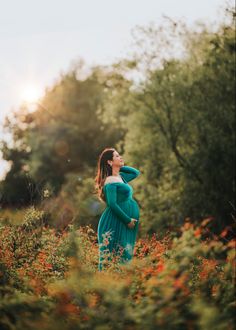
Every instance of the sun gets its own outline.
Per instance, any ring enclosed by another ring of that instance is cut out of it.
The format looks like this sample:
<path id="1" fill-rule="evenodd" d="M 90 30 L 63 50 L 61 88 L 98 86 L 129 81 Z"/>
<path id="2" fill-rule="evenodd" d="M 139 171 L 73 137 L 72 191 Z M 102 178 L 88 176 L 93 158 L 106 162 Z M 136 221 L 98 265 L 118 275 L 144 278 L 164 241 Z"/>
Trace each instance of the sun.
<path id="1" fill-rule="evenodd" d="M 31 103 L 36 102 L 38 101 L 41 95 L 41 91 L 40 90 L 37 86 L 32 84 L 33 85 L 26 85 L 26 86 L 22 88 L 21 95 L 21 99 L 25 102 Z"/>

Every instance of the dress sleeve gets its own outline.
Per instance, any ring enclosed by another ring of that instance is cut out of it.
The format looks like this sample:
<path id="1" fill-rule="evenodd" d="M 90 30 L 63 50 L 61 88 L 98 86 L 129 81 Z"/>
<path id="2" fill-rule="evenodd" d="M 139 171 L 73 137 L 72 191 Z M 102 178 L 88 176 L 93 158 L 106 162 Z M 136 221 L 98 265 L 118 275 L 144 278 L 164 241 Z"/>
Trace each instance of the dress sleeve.
<path id="1" fill-rule="evenodd" d="M 138 176 L 140 175 L 140 171 L 139 170 L 129 166 L 122 166 L 120 169 L 120 171 L 125 180 L 126 181 L 128 182 L 134 179 Z"/>
<path id="2" fill-rule="evenodd" d="M 107 205 L 111 208 L 114 213 L 124 224 L 129 224 L 127 223 L 131 222 L 131 217 L 128 216 L 120 207 L 117 203 L 117 186 L 112 184 L 107 184 L 106 191 L 105 196 L 106 194 L 106 199 Z"/>

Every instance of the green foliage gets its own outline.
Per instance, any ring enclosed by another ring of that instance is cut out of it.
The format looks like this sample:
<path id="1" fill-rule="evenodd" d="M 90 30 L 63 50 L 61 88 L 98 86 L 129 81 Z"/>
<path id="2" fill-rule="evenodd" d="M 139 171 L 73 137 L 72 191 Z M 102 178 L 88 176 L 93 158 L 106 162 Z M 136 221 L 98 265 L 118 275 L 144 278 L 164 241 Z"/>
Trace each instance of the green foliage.
<path id="1" fill-rule="evenodd" d="M 51 276 L 55 278 L 61 278 L 66 270 L 66 260 L 63 256 L 63 252 L 65 248 L 64 243 L 66 240 L 60 240 L 60 233 L 56 237 L 56 231 L 45 226 L 45 212 L 37 210 L 33 207 L 31 207 L 26 210 L 24 218 L 21 224 L 17 225 L 8 224 L 6 225 L 1 224 L 0 231 L 0 258 L 3 268 L 7 266 L 7 279 L 11 278 L 13 281 L 13 286 L 18 289 L 23 289 L 24 285 L 24 279 L 38 277 L 38 280 L 42 283 Z"/>
<path id="2" fill-rule="evenodd" d="M 44 214 L 39 211 L 31 209 L 26 214 L 24 225 L 24 243 L 21 247 L 28 261 L 22 265 L 22 260 L 13 253 L 10 259 L 7 253 L 1 254 L 0 273 L 0 309 L 1 313 L 0 326 L 4 329 L 65 329 L 122 329 L 126 328 L 139 329 L 154 329 L 158 328 L 175 329 L 226 329 L 233 330 L 235 302 L 234 295 L 235 271 L 235 239 L 229 240 L 225 230 L 218 237 L 209 231 L 213 219 L 206 219 L 198 226 L 188 221 L 173 235 L 166 236 L 161 239 L 157 235 L 147 236 L 137 241 L 133 260 L 128 264 L 122 264 L 117 260 L 110 260 L 107 268 L 101 272 L 98 271 L 98 256 L 97 233 L 89 226 L 76 228 L 70 224 L 67 231 L 58 233 L 43 226 L 39 248 L 34 245 L 29 251 L 27 243 L 40 225 Z M 1 251 L 11 251 L 9 242 L 12 238 L 9 232 L 9 225 L 4 225 L 0 230 Z M 21 285 L 16 285 L 17 276 Z"/>
<path id="3" fill-rule="evenodd" d="M 92 192 L 98 157 L 103 148 L 110 146 L 120 149 L 126 163 L 139 169 L 142 175 L 138 181 L 134 182 L 135 196 L 140 205 L 143 222 L 141 234 L 159 232 L 163 234 L 182 225 L 185 218 L 190 217 L 194 222 L 213 215 L 216 220 L 215 232 L 219 233 L 225 225 L 230 225 L 234 222 L 235 168 L 235 114 L 234 90 L 235 32 L 232 10 L 228 8 L 227 13 L 231 16 L 215 30 L 201 22 L 191 29 L 183 23 L 166 19 L 160 27 L 153 25 L 137 28 L 134 33 L 135 53 L 120 61 L 109 66 L 92 67 L 84 78 L 83 73 L 83 64 L 79 63 L 61 77 L 51 88 L 46 90 L 45 95 L 34 113 L 29 113 L 23 105 L 12 119 L 6 118 L 5 128 L 13 135 L 13 147 L 2 142 L 3 157 L 12 162 L 12 167 L 4 181 L 0 183 L 0 197 L 3 205 L 20 204 L 30 205 L 34 202 L 44 202 L 44 191 L 50 191 L 50 199 L 46 203 L 51 214 L 51 222 L 68 225 L 72 220 L 82 225 L 96 224 L 102 209 Z M 77 182 L 77 176 L 83 177 L 83 182 Z M 63 209 L 60 215 L 60 206 L 62 202 Z"/>
<path id="4" fill-rule="evenodd" d="M 207 216 L 215 216 L 217 225 L 215 230 L 219 232 L 226 224 L 231 224 L 233 220 L 231 214 L 234 208 L 235 182 L 234 184 L 235 164 L 231 159 L 235 159 L 235 119 L 234 112 L 235 108 L 234 95 L 234 61 L 235 53 L 234 42 L 235 28 L 232 21 L 229 25 L 222 25 L 215 34 L 204 26 L 199 33 L 188 30 L 180 24 L 173 24 L 174 35 L 183 35 L 182 39 L 178 37 L 178 42 L 186 43 L 186 56 L 180 59 L 173 57 L 159 59 L 159 54 L 155 54 L 154 49 L 166 31 L 157 31 L 152 27 L 145 32 L 145 40 L 141 39 L 140 50 L 145 49 L 145 54 L 155 61 L 155 56 L 159 65 L 146 70 L 146 79 L 137 87 L 130 90 L 126 107 L 130 107 L 126 117 L 127 133 L 124 140 L 125 153 L 124 157 L 128 162 L 141 169 L 143 175 L 142 182 L 136 186 L 136 195 L 142 206 L 142 217 L 145 221 L 145 232 L 163 231 L 175 225 L 179 226 L 187 216 L 196 221 Z M 124 107 L 124 99 L 114 108 L 117 118 Z M 149 37 L 152 42 L 153 48 L 147 49 L 142 47 Z M 117 90 L 121 98 L 123 92 L 122 88 Z M 120 98 L 116 94 L 111 104 Z"/>
<path id="5" fill-rule="evenodd" d="M 48 219 L 48 225 L 58 228 L 65 228 L 72 223 L 78 227 L 92 224 L 94 231 L 97 227 L 99 218 L 101 213 L 105 209 L 105 204 L 100 202 L 97 197 L 94 190 L 94 180 L 89 173 L 87 178 L 80 173 L 70 173 L 66 175 L 65 182 L 62 186 L 61 192 L 55 197 L 45 199 L 41 205 L 41 208 L 46 212 Z"/>
<path id="6" fill-rule="evenodd" d="M 4 202 L 14 205 L 22 191 L 22 205 L 42 200 L 43 191 L 49 187 L 53 195 L 57 195 L 65 181 L 66 174 L 81 171 L 85 172 L 96 166 L 97 158 L 101 150 L 108 145 L 112 146 L 120 139 L 123 133 L 121 129 L 114 127 L 101 121 L 103 99 L 105 94 L 104 87 L 105 72 L 100 68 L 94 68 L 86 79 L 78 78 L 82 69 L 75 66 L 70 72 L 61 76 L 59 81 L 52 88 L 47 90 L 45 95 L 35 112 L 29 114 L 25 106 L 15 113 L 13 119 L 6 118 L 5 127 L 12 135 L 14 145 L 12 149 L 2 141 L 2 148 L 3 158 L 14 163 L 5 180 L 0 186 L 1 198 Z M 20 190 L 9 190 L 16 182 Z M 34 183 L 33 192 L 28 185 L 29 181 Z"/>
<path id="7" fill-rule="evenodd" d="M 22 210 L 12 215 L 6 208 L 0 215 L 0 328 L 5 330 L 38 329 L 53 330 L 100 329 L 234 330 L 235 315 L 235 231 L 234 201 L 235 189 L 234 175 L 235 139 L 234 92 L 235 28 L 231 19 L 213 32 L 203 24 L 198 26 L 198 32 L 190 29 L 180 22 L 170 22 L 166 26 L 137 28 L 137 52 L 130 58 L 107 67 L 93 67 L 86 77 L 82 77 L 83 67 L 78 63 L 49 89 L 34 113 L 29 113 L 23 105 L 12 119 L 6 118 L 5 128 L 13 135 L 13 147 L 1 142 L 3 158 L 13 163 L 4 181 L 0 182 L 0 201 L 3 206 L 29 205 L 21 221 Z M 106 271 L 98 272 L 97 223 L 105 205 L 100 203 L 94 193 L 94 171 L 98 155 L 107 145 L 119 148 L 124 154 L 125 163 L 138 168 L 141 172 L 140 178 L 131 183 L 140 206 L 140 237 L 136 243 L 133 260 L 128 264 L 121 264 L 119 258 L 108 258 Z M 31 205 L 40 201 L 40 208 Z M 184 53 L 176 53 L 180 48 Z"/>
<path id="8" fill-rule="evenodd" d="M 94 189 L 94 180 L 92 174 L 86 178 L 80 175 L 72 174 L 67 176 L 67 180 L 65 184 L 62 188 L 62 193 L 66 200 L 70 200 L 73 205 L 75 212 L 74 218 L 74 222 L 80 225 L 85 225 L 94 224 L 93 228 L 97 227 L 97 223 L 99 219 L 101 213 L 105 207 L 105 204 L 100 203 Z M 73 191 L 73 195 L 71 195 L 71 191 Z"/>

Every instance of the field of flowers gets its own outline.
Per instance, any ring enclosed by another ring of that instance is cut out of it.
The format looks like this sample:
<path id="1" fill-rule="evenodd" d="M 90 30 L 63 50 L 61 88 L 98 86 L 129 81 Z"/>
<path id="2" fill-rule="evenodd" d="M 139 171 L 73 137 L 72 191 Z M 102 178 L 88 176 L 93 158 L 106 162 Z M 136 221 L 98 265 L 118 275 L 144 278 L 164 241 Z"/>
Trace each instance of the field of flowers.
<path id="1" fill-rule="evenodd" d="M 75 228 L 70 224 L 66 230 L 57 230 L 46 225 L 44 212 L 31 207 L 25 213 L 23 222 L 18 225 L 0 221 L 0 329 L 6 330 L 21 329 L 42 329 L 53 330 L 94 329 L 98 330 L 119 329 L 172 329 L 233 330 L 235 325 L 235 239 L 233 234 L 234 228 L 227 228 L 218 236 L 212 233 L 211 229 L 214 219 L 208 218 L 201 221 L 197 227 L 188 218 L 177 233 L 167 233 L 163 239 L 156 234 L 137 240 L 133 261 L 127 264 L 120 264 L 118 258 L 108 261 L 104 271 L 98 272 L 98 252 L 97 233 L 89 226 Z"/>

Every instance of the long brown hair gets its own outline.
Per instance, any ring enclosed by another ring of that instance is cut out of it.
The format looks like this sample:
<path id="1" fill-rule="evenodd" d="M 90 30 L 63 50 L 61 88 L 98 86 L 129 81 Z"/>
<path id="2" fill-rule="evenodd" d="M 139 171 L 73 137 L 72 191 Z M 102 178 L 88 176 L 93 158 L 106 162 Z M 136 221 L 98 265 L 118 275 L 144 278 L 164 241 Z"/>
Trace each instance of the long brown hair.
<path id="1" fill-rule="evenodd" d="M 115 148 L 105 148 L 101 153 L 98 160 L 97 167 L 97 173 L 95 179 L 95 192 L 98 196 L 99 200 L 105 202 L 105 197 L 102 189 L 105 181 L 106 177 L 112 175 L 112 166 L 109 165 L 107 161 L 109 160 L 113 160 L 113 153 L 115 150 Z"/>

